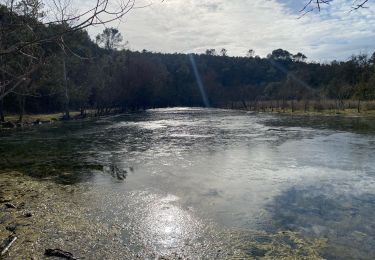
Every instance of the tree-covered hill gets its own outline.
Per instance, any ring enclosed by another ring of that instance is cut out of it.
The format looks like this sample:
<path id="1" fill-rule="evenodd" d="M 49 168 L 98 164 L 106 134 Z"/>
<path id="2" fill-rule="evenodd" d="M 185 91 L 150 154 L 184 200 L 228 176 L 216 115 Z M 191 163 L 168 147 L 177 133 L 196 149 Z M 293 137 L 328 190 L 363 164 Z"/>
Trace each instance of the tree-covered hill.
<path id="1" fill-rule="evenodd" d="M 67 114 L 71 110 L 97 109 L 98 114 L 114 109 L 131 110 L 157 107 L 180 106 L 201 106 L 206 105 L 202 96 L 202 90 L 210 106 L 219 107 L 235 102 L 244 102 L 266 100 L 312 100 L 331 99 L 340 101 L 349 99 L 360 100 L 370 100 L 375 98 L 375 56 L 360 55 L 354 56 L 347 61 L 333 61 L 327 65 L 306 61 L 306 57 L 301 52 L 294 55 L 283 49 L 277 49 L 264 58 L 254 56 L 254 51 L 249 51 L 248 57 L 228 57 L 224 48 L 217 55 L 215 50 L 208 50 L 203 54 L 172 54 L 154 53 L 146 51 L 136 52 L 122 49 L 122 36 L 116 29 L 108 28 L 93 41 L 84 29 L 62 34 L 59 38 L 47 37 L 60 34 L 68 24 L 39 25 L 37 21 L 10 10 L 0 5 L 1 39 L 1 48 L 5 49 L 16 42 L 32 40 L 35 35 L 41 35 L 48 40 L 24 48 L 22 52 L 1 55 L 0 92 L 0 113 L 19 113 L 21 120 L 24 113 L 39 113 L 63 111 Z M 29 28 L 17 26 L 27 23 Z"/>

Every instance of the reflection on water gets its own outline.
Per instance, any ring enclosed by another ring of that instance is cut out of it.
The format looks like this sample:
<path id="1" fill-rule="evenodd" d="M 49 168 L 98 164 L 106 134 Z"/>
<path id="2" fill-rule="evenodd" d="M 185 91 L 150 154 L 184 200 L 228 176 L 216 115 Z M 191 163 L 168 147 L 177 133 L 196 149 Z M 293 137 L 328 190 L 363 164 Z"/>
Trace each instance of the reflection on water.
<path id="1" fill-rule="evenodd" d="M 266 115 L 224 110 L 183 108 L 179 109 L 160 109 L 105 118 L 95 121 L 73 122 L 51 128 L 37 128 L 21 133 L 16 132 L 2 133 L 0 151 L 0 163 L 2 171 L 17 170 L 37 178 L 47 178 L 54 182 L 92 189 L 89 198 L 84 204 L 89 208 L 90 216 L 100 223 L 106 223 L 120 230 L 123 243 L 141 257 L 176 256 L 199 258 L 224 258 L 243 254 L 247 256 L 316 255 L 315 246 L 304 244 L 290 233 L 277 233 L 286 230 L 301 232 L 306 237 L 327 239 L 327 247 L 322 256 L 329 258 L 356 258 L 371 259 L 375 257 L 375 221 L 373 217 L 375 210 L 375 121 L 353 118 L 315 118 Z M 251 229 L 253 234 L 266 231 L 273 235 L 262 241 L 248 233 Z M 116 174 L 109 174 L 107 169 L 117 169 L 125 174 L 123 179 Z"/>

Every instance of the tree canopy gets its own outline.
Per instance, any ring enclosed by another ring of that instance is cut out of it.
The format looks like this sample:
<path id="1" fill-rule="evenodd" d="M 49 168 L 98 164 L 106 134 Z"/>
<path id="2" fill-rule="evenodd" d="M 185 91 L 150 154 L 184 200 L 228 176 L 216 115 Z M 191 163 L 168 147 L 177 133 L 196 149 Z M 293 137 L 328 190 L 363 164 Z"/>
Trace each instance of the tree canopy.
<path id="1" fill-rule="evenodd" d="M 85 30 L 72 31 L 55 41 L 41 42 L 35 45 L 24 46 L 21 51 L 1 55 L 0 78 L 0 116 L 5 111 L 9 113 L 33 113 L 93 109 L 97 110 L 99 114 L 112 109 L 128 110 L 174 106 L 201 106 L 205 104 L 198 83 L 202 83 L 209 105 L 220 107 L 235 102 L 266 100 L 310 100 L 331 99 L 342 100 L 347 99 L 370 100 L 375 98 L 375 56 L 360 55 L 354 56 L 349 61 L 333 61 L 328 64 L 309 62 L 302 52 L 293 53 L 280 48 L 272 51 L 265 59 L 255 55 L 255 51 L 251 49 L 242 57 L 227 56 L 230 51 L 222 47 L 218 53 L 215 49 L 208 49 L 204 54 L 170 54 L 132 51 L 120 48 L 124 38 L 116 28 L 106 28 L 93 42 Z M 30 16 L 13 11 L 5 6 L 0 6 L 0 24 L 9 24 L 0 28 L 2 49 L 6 49 L 17 41 L 31 42 L 34 38 L 39 39 L 71 30 L 71 25 L 63 23 L 41 26 L 37 18 L 41 14 L 33 11 L 27 11 Z M 17 25 L 27 23 L 32 30 Z M 191 61 L 191 56 L 194 61 L 194 67 Z"/>

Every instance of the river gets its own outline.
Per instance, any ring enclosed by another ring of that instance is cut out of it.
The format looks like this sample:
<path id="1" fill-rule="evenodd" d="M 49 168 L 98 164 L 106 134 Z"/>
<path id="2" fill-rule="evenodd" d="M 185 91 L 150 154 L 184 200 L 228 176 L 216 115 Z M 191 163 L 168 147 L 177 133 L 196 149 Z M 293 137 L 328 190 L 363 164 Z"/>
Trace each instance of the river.
<path id="1" fill-rule="evenodd" d="M 24 203 L 43 223 L 34 220 L 34 224 L 39 226 L 30 233 L 39 233 L 28 249 L 16 244 L 13 248 L 18 255 L 43 254 L 42 248 L 57 247 L 71 252 L 77 256 L 92 259 L 156 258 L 175 259 L 219 259 L 293 256 L 297 258 L 358 259 L 375 259 L 375 120 L 360 118 L 288 116 L 215 109 L 187 108 L 150 110 L 84 121 L 78 121 L 0 133 L 0 180 L 19 189 L 19 183 L 34 187 L 42 195 L 33 202 L 10 194 Z M 3 209 L 0 224 L 6 224 L 8 209 Z M 12 184 L 13 179 L 19 180 Z"/>

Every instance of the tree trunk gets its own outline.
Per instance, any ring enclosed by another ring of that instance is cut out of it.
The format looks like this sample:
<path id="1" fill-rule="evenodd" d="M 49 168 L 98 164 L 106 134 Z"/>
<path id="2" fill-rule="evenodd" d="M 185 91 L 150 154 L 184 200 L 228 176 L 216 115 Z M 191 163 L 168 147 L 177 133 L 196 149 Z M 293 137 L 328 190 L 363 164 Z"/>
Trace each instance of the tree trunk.
<path id="1" fill-rule="evenodd" d="M 4 107 L 4 97 L 2 97 L 4 93 L 4 89 L 0 90 L 0 97 L 1 95 L 0 100 L 0 122 L 5 122 Z M 6 72 L 2 71 L 1 76 L 1 77 L 2 82 L 5 78 L 5 73 Z M 3 59 L 4 58 L 0 57 L 1 64 L 3 64 Z"/>
<path id="2" fill-rule="evenodd" d="M 1 99 L 0 102 L 0 122 L 5 122 L 4 107 L 3 103 L 3 99 Z"/>
<path id="3" fill-rule="evenodd" d="M 291 108 L 293 114 L 294 111 L 294 99 L 292 99 L 291 102 Z"/>
<path id="4" fill-rule="evenodd" d="M 67 83 L 67 79 L 66 64 L 66 62 L 65 55 L 64 53 L 62 57 L 63 69 L 63 75 L 64 87 L 64 91 L 65 95 L 64 96 L 65 100 L 64 107 L 65 112 L 64 119 L 68 120 L 70 119 L 69 102 L 68 81 Z"/>
<path id="5" fill-rule="evenodd" d="M 24 96 L 20 96 L 19 99 L 19 118 L 18 122 L 22 124 L 23 120 L 23 118 L 25 111 L 25 105 L 26 97 Z"/>
<path id="6" fill-rule="evenodd" d="M 361 103 L 360 105 L 361 100 L 359 99 L 358 98 L 357 109 L 358 113 L 361 113 Z"/>
<path id="7" fill-rule="evenodd" d="M 245 101 L 243 100 L 242 99 L 242 103 L 245 110 L 247 110 L 247 106 Z"/>
<path id="8" fill-rule="evenodd" d="M 80 116 L 83 117 L 81 118 L 86 117 L 85 108 L 82 106 L 80 109 Z"/>

